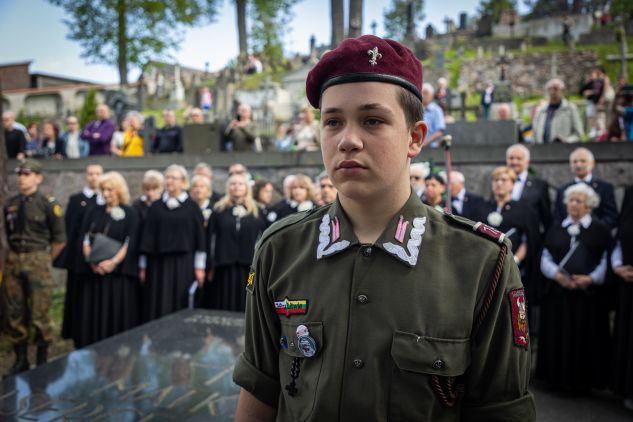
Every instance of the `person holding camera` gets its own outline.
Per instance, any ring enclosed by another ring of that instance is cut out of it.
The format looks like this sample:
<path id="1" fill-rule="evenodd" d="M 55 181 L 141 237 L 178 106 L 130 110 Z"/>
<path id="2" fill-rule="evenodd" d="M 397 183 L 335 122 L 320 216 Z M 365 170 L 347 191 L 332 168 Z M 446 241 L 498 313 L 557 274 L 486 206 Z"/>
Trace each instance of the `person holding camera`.
<path id="1" fill-rule="evenodd" d="M 253 145 L 256 137 L 254 124 L 251 119 L 252 109 L 247 103 L 242 103 L 238 106 L 236 118 L 231 121 L 225 132 L 225 135 L 227 139 L 227 149 L 234 151 L 248 151 L 253 149 Z"/>

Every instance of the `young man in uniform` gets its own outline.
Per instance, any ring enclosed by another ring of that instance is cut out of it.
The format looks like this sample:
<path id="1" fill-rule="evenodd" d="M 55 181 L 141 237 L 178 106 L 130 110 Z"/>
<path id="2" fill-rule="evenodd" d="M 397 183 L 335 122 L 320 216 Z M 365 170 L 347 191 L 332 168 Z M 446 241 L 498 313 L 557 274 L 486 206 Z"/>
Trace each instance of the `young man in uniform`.
<path id="1" fill-rule="evenodd" d="M 345 40 L 338 48 L 324 55 L 308 76 L 306 91 L 310 104 L 321 109 L 322 151 L 325 167 L 339 193 L 333 204 L 289 217 L 270 227 L 259 242 L 247 286 L 246 344 L 234 370 L 234 380 L 242 387 L 235 420 L 280 420 L 349 421 L 353 420 L 534 421 L 534 401 L 527 389 L 530 359 L 526 304 L 519 273 L 503 234 L 484 225 L 441 213 L 422 204 L 409 185 L 409 163 L 421 150 L 427 131 L 421 115 L 422 68 L 418 59 L 401 44 L 372 36 Z"/>
<path id="2" fill-rule="evenodd" d="M 54 198 L 46 196 L 39 192 L 38 188 L 42 181 L 42 165 L 35 160 L 27 159 L 19 164 L 16 170 L 19 194 L 9 199 L 4 211 L 9 247 L 4 281 L 7 295 L 8 309 L 1 312 L 7 312 L 8 318 L 7 336 L 14 346 L 16 357 L 12 370 L 13 375 L 29 369 L 27 345 L 32 327 L 35 332 L 35 339 L 37 346 L 37 365 L 44 364 L 47 359 L 47 348 L 52 339 L 52 328 L 49 316 L 53 290 L 51 274 L 51 262 L 63 249 L 66 238 L 61 206 Z"/>

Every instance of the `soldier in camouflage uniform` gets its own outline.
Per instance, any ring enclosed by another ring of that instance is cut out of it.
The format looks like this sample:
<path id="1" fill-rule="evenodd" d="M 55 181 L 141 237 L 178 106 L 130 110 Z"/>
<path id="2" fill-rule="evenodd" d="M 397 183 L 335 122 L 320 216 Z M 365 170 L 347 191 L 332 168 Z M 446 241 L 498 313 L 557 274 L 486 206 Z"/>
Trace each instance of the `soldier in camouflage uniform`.
<path id="1" fill-rule="evenodd" d="M 33 327 L 37 346 L 37 365 L 44 364 L 47 359 L 47 348 L 52 339 L 52 328 L 49 316 L 53 290 L 51 271 L 51 260 L 57 256 L 65 244 L 65 232 L 61 206 L 54 198 L 46 196 L 39 192 L 38 188 L 42 181 L 42 165 L 34 160 L 24 160 L 16 169 L 18 188 L 20 193 L 8 200 L 4 211 L 9 247 L 9 252 L 6 259 L 4 287 L 6 289 L 7 307 L 6 313 L 8 317 L 7 334 L 15 349 L 16 358 L 12 371 L 13 375 L 28 369 L 27 346 Z"/>

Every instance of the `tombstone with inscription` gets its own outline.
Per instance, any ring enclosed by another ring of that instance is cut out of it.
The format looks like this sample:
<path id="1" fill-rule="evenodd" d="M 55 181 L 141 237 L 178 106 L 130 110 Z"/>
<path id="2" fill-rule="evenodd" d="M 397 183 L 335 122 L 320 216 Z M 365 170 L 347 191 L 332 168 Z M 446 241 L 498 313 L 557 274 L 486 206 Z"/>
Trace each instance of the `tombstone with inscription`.
<path id="1" fill-rule="evenodd" d="M 233 365 L 243 349 L 244 333 L 244 314 L 202 310 L 184 310 L 71 353 L 66 356 L 15 377 L 8 377 L 0 382 L 0 421 L 40 420 L 44 421 L 83 420 L 141 421 L 157 420 L 200 421 L 233 421 L 239 389 L 232 381 Z"/>

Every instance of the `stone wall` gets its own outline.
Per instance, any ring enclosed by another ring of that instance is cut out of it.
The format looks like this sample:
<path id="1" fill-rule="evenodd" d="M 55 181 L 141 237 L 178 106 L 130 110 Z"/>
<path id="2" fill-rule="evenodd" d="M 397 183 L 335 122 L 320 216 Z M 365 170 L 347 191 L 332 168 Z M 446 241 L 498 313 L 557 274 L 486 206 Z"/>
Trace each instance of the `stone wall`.
<path id="1" fill-rule="evenodd" d="M 577 93 L 584 78 L 588 78 L 591 68 L 600 63 L 597 57 L 593 51 L 578 51 L 574 52 L 540 53 L 524 54 L 510 58 L 511 64 L 506 70 L 506 78 L 511 82 L 514 95 L 525 96 L 544 95 L 546 82 L 553 77 L 559 77 L 565 82 L 570 92 Z M 500 71 L 497 63 L 498 57 L 467 60 L 464 61 L 460 71 L 460 82 L 466 85 L 468 90 L 472 92 L 480 91 L 487 80 L 499 80 Z"/>

